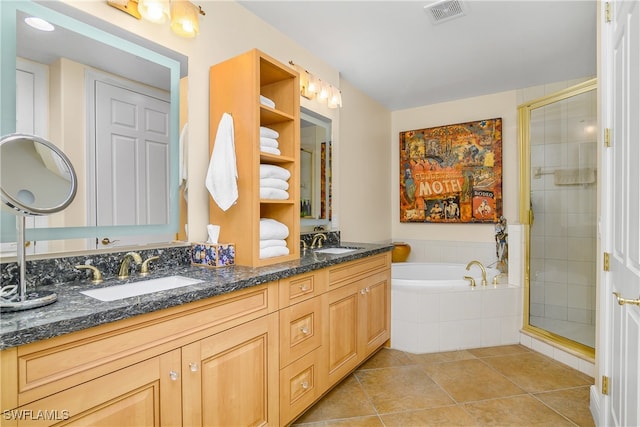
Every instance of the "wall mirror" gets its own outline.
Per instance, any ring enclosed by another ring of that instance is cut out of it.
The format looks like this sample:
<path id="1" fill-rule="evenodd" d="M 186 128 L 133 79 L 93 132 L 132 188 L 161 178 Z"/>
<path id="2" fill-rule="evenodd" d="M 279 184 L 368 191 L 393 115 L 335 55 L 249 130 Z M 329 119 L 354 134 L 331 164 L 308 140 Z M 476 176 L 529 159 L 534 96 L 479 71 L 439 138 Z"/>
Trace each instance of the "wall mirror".
<path id="1" fill-rule="evenodd" d="M 178 229 L 179 181 L 179 80 L 187 74 L 187 57 L 60 2 L 3 1 L 0 5 L 1 39 L 0 105 L 1 109 L 0 136 L 20 132 L 42 136 L 66 152 L 74 165 L 78 176 L 77 196 L 64 212 L 29 221 L 26 226 L 26 241 L 39 243 L 36 253 L 97 249 L 121 245 L 174 241 Z M 13 244 L 15 254 L 16 231 L 13 216 L 3 210 L 0 241 L 3 253 Z M 27 17 L 39 17 L 53 25 L 55 31 L 45 32 L 36 30 L 25 23 Z"/>
<path id="2" fill-rule="evenodd" d="M 331 229 L 332 219 L 331 195 L 332 177 L 331 163 L 332 153 L 332 146 L 331 142 L 332 128 L 331 120 L 307 109 L 301 107 L 300 121 L 301 125 L 300 140 L 301 151 L 300 162 L 300 201 L 301 231 L 312 231 L 317 227 L 322 227 L 326 230 Z"/>

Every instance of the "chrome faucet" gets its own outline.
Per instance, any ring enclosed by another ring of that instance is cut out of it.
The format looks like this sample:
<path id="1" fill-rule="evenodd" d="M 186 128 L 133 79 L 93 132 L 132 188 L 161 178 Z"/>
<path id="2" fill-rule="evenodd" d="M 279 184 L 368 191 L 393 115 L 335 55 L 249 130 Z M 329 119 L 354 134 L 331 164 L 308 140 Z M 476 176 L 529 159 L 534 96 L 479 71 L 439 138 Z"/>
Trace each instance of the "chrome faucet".
<path id="1" fill-rule="evenodd" d="M 140 265 L 142 262 L 142 258 L 138 253 L 134 252 L 128 252 L 124 257 L 121 263 L 118 275 L 118 279 L 124 279 L 128 278 L 129 274 L 129 269 L 130 257 L 136 265 Z"/>
<path id="2" fill-rule="evenodd" d="M 486 270 L 485 268 L 480 261 L 474 260 L 470 262 L 466 265 L 466 270 L 469 271 L 471 266 L 473 265 L 477 265 L 480 267 L 482 274 L 482 283 L 481 281 L 482 286 L 487 286 L 487 281 Z"/>
<path id="3" fill-rule="evenodd" d="M 320 233 L 313 235 L 312 241 L 310 247 L 311 249 L 316 248 L 322 248 L 322 243 L 327 240 L 325 239 L 328 237 L 324 234 Z"/>

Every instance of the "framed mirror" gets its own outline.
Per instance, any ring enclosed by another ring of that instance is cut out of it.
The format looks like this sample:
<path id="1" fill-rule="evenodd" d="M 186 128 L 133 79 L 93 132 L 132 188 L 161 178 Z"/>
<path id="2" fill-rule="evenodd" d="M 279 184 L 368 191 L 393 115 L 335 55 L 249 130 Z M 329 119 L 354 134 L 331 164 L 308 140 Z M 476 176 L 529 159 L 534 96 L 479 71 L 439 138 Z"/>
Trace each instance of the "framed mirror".
<path id="1" fill-rule="evenodd" d="M 301 108 L 300 120 L 301 124 L 300 140 L 301 150 L 301 161 L 300 194 L 301 204 L 300 208 L 301 224 L 301 231 L 311 231 L 317 227 L 322 227 L 327 230 L 331 229 L 332 219 L 332 209 L 331 205 L 332 199 L 331 189 L 332 183 L 332 143 L 331 139 L 332 131 L 332 121 L 325 117 L 305 108 Z"/>
<path id="2" fill-rule="evenodd" d="M 27 224 L 26 241 L 65 241 L 60 250 L 80 250 L 107 247 L 95 243 L 105 237 L 118 238 L 120 244 L 174 241 L 179 221 L 179 97 L 180 79 L 187 74 L 186 57 L 60 2 L 3 1 L 0 5 L 1 39 L 0 109 L 1 113 L 0 135 L 24 132 L 39 135 L 65 151 L 75 166 L 78 177 L 77 197 L 64 212 Z M 0 240 L 4 246 L 17 241 L 13 216 L 3 211 Z M 53 26 L 54 31 L 44 33 L 28 26 L 24 20 L 30 17 L 42 18 Z M 77 242 L 72 248 L 67 243 L 72 241 Z"/>

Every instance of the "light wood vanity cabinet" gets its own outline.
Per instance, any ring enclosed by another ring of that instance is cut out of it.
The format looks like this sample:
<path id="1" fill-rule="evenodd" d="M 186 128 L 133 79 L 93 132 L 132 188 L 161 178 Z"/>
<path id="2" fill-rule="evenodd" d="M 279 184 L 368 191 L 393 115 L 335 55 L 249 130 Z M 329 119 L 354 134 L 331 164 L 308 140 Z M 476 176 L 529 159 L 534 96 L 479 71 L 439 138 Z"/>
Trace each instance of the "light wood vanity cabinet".
<path id="1" fill-rule="evenodd" d="M 236 252 L 236 265 L 263 266 L 300 258 L 299 237 L 300 209 L 299 194 L 300 111 L 299 77 L 297 72 L 258 50 L 254 49 L 245 53 L 210 67 L 210 121 L 211 127 L 210 154 L 214 147 L 218 124 L 223 114 L 228 112 L 233 118 L 238 182 L 238 199 L 236 204 L 223 212 L 210 197 L 210 223 L 221 225 L 220 242 L 235 242 Z M 272 218 L 286 225 L 290 234 L 286 239 L 289 255 L 260 259 L 260 218 Z M 287 200 L 260 199 L 260 163 L 276 165 L 286 169 L 291 173 Z M 279 133 L 278 142 L 279 155 L 262 152 L 260 148 L 260 126 L 271 128 Z M 275 108 L 260 104 L 260 94 L 275 102 Z"/>
<path id="2" fill-rule="evenodd" d="M 23 419 L 9 419 L 2 413 L 4 426 L 53 425 L 63 420 L 71 425 L 205 426 L 230 425 L 287 425 L 315 402 L 333 385 L 354 369 L 390 338 L 390 252 L 349 262 L 192 303 L 5 350 L 0 354 L 2 379 L 0 399 L 3 411 L 17 408 Z M 32 419 L 23 415 L 43 413 L 49 413 L 49 419 Z"/>
<path id="3" fill-rule="evenodd" d="M 362 263 L 355 263 L 352 268 L 356 273 L 350 276 L 344 271 L 340 271 L 341 283 L 328 293 L 328 327 L 326 349 L 328 368 L 327 384 L 331 387 L 359 365 L 390 338 L 390 272 L 389 268 L 370 273 L 362 273 Z M 379 260 L 367 260 L 366 263 Z"/>

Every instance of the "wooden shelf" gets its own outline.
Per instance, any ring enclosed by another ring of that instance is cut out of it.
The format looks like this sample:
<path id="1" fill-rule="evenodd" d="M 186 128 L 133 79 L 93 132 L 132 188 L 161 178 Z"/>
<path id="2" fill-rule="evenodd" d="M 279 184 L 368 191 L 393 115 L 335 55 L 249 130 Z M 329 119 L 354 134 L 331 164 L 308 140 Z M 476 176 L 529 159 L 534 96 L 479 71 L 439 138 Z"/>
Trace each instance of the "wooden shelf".
<path id="1" fill-rule="evenodd" d="M 299 207 L 300 201 L 299 162 L 300 152 L 299 77 L 297 72 L 260 51 L 254 49 L 236 57 L 212 66 L 210 70 L 210 153 L 213 149 L 218 122 L 223 113 L 231 113 L 234 121 L 234 131 L 238 172 L 238 202 L 226 211 L 222 211 L 210 198 L 210 223 L 220 225 L 220 242 L 234 242 L 236 247 L 236 265 L 261 266 L 298 259 L 300 255 L 299 240 L 300 220 Z M 286 225 L 290 235 L 285 239 L 290 255 L 260 259 L 260 218 L 272 218 Z M 260 163 L 279 165 L 290 172 L 289 187 L 289 200 L 260 199 L 259 190 Z M 260 152 L 260 126 L 268 127 L 278 132 L 278 145 L 281 155 Z M 275 108 L 260 104 L 260 94 L 274 101 Z"/>

